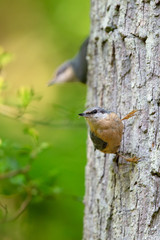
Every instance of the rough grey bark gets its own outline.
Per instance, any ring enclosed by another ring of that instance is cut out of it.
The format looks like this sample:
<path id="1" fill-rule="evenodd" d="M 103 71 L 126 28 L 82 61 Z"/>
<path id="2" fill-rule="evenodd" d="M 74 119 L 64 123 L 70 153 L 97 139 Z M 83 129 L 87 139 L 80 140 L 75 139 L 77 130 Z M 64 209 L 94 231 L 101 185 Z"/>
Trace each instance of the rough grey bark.
<path id="1" fill-rule="evenodd" d="M 129 163 L 120 158 L 118 162 L 113 161 L 115 155 L 109 154 L 106 156 L 99 151 L 95 151 L 90 139 L 88 141 L 88 162 L 86 168 L 86 192 L 84 201 L 85 205 L 84 230 L 84 240 L 104 240 L 108 239 L 139 240 L 147 239 L 160 240 L 160 126 L 160 0 L 124 0 L 118 1 L 108 0 L 92 0 L 91 5 L 91 32 L 88 53 L 89 72 L 88 73 L 88 106 L 102 106 L 106 109 L 112 110 L 122 117 L 134 109 L 142 109 L 132 118 L 125 121 L 125 126 L 123 138 L 120 150 L 129 156 L 134 155 L 141 158 L 138 164 Z"/>

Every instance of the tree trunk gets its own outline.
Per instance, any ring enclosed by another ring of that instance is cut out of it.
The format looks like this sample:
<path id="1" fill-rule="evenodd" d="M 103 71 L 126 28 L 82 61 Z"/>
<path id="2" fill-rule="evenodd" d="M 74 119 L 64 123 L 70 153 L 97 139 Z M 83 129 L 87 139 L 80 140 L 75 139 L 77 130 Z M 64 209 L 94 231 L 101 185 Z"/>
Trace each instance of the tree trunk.
<path id="1" fill-rule="evenodd" d="M 134 109 L 139 109 L 135 116 L 125 121 L 124 132 L 120 150 L 127 156 L 135 155 L 140 158 L 138 164 L 129 163 L 121 158 L 115 163 L 113 154 L 104 154 L 94 149 L 93 145 L 90 139 L 88 141 L 88 162 L 86 168 L 86 192 L 84 201 L 85 205 L 84 230 L 84 240 L 106 240 L 111 239 L 136 240 L 147 239 L 160 240 L 160 126 L 160 28 L 160 0 L 125 0 L 117 1 L 97 0 L 92 0 L 91 7 L 91 29 L 90 42 L 88 50 L 88 106 L 100 106 L 117 113 L 120 117 L 124 117 L 128 113 Z"/>

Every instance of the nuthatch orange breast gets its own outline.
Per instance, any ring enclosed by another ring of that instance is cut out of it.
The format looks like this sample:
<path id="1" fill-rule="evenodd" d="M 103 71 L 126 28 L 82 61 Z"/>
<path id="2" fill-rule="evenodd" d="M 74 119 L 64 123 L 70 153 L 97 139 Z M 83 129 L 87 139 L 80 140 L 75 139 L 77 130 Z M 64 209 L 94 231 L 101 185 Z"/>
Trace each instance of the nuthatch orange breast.
<path id="1" fill-rule="evenodd" d="M 122 120 L 127 119 L 133 116 L 136 111 L 137 110 L 135 110 L 128 114 L 125 118 L 121 119 L 117 116 L 117 114 L 111 111 L 108 111 L 102 108 L 98 107 L 88 109 L 82 113 L 78 114 L 81 116 L 85 117 L 86 121 L 87 121 L 90 128 L 90 136 L 94 145 L 95 149 L 97 149 L 104 153 L 117 153 L 118 149 L 119 149 L 122 137 L 123 131 L 124 126 L 123 125 Z M 121 156 L 127 160 L 133 162 L 137 162 L 138 159 L 134 157 L 135 158 L 126 158 L 119 154 Z"/>

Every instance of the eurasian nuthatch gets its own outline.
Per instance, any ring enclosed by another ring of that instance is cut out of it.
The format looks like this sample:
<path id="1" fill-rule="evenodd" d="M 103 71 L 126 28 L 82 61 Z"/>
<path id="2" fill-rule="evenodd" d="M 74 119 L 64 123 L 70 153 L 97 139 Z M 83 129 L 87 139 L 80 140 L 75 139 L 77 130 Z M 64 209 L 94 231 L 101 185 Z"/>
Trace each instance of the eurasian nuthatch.
<path id="1" fill-rule="evenodd" d="M 48 84 L 48 86 L 50 86 L 56 83 L 72 82 L 77 81 L 84 83 L 86 83 L 87 79 L 87 59 L 86 61 L 87 50 L 89 39 L 88 37 L 82 44 L 78 53 L 74 58 L 66 62 L 59 67 L 54 77 Z"/>
<path id="2" fill-rule="evenodd" d="M 102 108 L 98 107 L 88 109 L 82 113 L 78 114 L 81 116 L 85 117 L 86 121 L 87 121 L 90 128 L 90 136 L 95 148 L 99 150 L 104 153 L 115 153 L 122 157 L 128 161 L 135 162 L 139 160 L 135 157 L 131 158 L 127 158 L 117 153 L 118 149 L 119 149 L 122 137 L 123 131 L 124 126 L 123 125 L 122 120 L 132 117 L 137 110 L 135 110 L 130 113 L 125 117 L 121 120 L 114 112 L 106 110 Z"/>

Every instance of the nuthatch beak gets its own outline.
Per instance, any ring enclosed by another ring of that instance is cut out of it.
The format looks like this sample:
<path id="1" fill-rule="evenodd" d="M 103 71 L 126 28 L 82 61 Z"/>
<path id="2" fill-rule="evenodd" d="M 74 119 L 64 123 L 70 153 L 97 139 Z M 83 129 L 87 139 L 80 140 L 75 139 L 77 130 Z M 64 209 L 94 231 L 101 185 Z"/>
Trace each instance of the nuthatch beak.
<path id="1" fill-rule="evenodd" d="M 77 114 L 80 116 L 87 117 L 89 116 L 85 113 L 84 113 Z"/>

